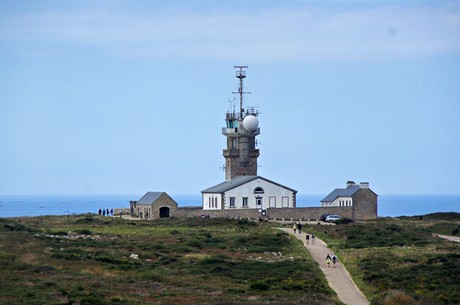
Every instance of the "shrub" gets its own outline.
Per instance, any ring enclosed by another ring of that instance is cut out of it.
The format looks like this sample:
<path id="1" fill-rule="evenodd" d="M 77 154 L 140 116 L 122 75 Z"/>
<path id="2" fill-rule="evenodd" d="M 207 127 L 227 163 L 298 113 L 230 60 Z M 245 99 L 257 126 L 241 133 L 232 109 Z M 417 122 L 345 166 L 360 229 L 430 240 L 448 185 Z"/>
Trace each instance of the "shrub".
<path id="1" fill-rule="evenodd" d="M 81 230 L 76 230 L 76 233 L 86 235 L 91 235 L 94 233 L 91 230 L 87 229 L 79 229 Z"/>
<path id="2" fill-rule="evenodd" d="M 403 291 L 399 290 L 390 290 L 386 295 L 383 301 L 383 305 L 410 305 L 415 304 L 417 303 L 415 299 Z"/>
<path id="3" fill-rule="evenodd" d="M 338 225 L 342 224 L 346 224 L 354 222 L 353 221 L 353 220 L 349 218 L 341 218 L 338 220 L 334 221 L 334 223 Z"/>
<path id="4" fill-rule="evenodd" d="M 271 285 L 268 281 L 264 280 L 261 280 L 253 282 L 250 285 L 250 289 L 253 290 L 265 291 L 270 289 Z"/>
<path id="5" fill-rule="evenodd" d="M 186 244 L 187 246 L 201 249 L 203 247 L 202 243 L 199 240 L 193 239 L 186 242 Z"/>

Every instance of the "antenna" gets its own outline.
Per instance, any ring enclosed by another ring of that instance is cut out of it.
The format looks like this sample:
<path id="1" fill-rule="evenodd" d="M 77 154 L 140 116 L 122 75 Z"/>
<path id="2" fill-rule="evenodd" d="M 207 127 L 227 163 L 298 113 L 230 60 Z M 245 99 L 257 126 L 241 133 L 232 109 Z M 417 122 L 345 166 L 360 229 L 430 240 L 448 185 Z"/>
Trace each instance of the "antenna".
<path id="1" fill-rule="evenodd" d="M 234 68 L 239 70 L 236 71 L 236 76 L 239 80 L 239 85 L 238 92 L 231 92 L 234 94 L 239 94 L 240 98 L 240 118 L 243 118 L 243 111 L 244 113 L 243 106 L 243 94 L 249 94 L 252 92 L 244 92 L 243 89 L 243 79 L 246 78 L 246 71 L 243 69 L 247 69 L 248 67 L 249 66 L 235 65 Z"/>
<path id="2" fill-rule="evenodd" d="M 230 100 L 229 98 L 228 102 L 230 103 L 230 110 L 234 117 L 235 115 L 235 98 L 232 99 L 234 100 Z"/>

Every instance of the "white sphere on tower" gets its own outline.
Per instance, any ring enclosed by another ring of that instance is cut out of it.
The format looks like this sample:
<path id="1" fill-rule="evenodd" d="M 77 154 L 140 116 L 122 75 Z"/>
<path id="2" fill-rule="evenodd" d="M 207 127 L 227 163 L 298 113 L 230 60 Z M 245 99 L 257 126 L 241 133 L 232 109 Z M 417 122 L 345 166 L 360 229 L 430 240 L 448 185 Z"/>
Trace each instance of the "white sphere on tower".
<path id="1" fill-rule="evenodd" d="M 247 130 L 252 132 L 257 130 L 258 126 L 258 122 L 259 124 L 257 117 L 253 115 L 247 115 L 243 120 L 243 127 Z"/>

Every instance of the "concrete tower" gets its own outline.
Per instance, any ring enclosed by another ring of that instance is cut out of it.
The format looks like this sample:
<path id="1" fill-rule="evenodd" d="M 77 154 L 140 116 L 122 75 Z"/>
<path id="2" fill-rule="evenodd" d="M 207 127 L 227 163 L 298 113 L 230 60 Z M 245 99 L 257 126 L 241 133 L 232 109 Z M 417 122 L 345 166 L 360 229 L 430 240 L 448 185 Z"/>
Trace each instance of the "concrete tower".
<path id="1" fill-rule="evenodd" d="M 251 92 L 244 92 L 243 85 L 243 81 L 246 76 L 246 70 L 247 66 L 234 66 L 236 70 L 236 76 L 239 80 L 238 92 L 232 92 L 239 96 L 239 112 L 235 112 L 235 107 L 230 111 L 226 113 L 226 127 L 222 128 L 222 134 L 227 137 L 227 148 L 222 151 L 225 158 L 225 172 L 226 180 L 231 180 L 236 177 L 242 176 L 257 175 L 257 159 L 259 155 L 259 149 L 256 149 L 256 141 L 255 137 L 261 132 L 258 126 L 258 112 L 253 108 L 243 109 L 243 95 Z"/>

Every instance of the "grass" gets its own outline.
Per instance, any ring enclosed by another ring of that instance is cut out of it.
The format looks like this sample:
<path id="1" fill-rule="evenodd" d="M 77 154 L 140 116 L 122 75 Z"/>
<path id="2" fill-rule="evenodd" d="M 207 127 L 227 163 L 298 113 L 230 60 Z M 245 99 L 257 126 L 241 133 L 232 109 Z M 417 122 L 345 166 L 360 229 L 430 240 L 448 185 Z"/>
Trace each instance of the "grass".
<path id="1" fill-rule="evenodd" d="M 7 219 L 0 219 L 0 304 L 237 304 L 341 304 L 327 285 L 322 274 L 306 253 L 301 244 L 284 233 L 270 228 L 267 224 L 223 219 L 163 219 L 156 221 L 133 221 L 90 215 L 74 216 L 55 216 Z"/>
<path id="2" fill-rule="evenodd" d="M 458 226 L 459 214 L 447 213 L 450 215 L 436 214 L 425 217 L 406 217 L 398 219 L 380 219 L 363 223 L 357 223 L 333 226 L 314 226 L 308 229 L 315 231 L 319 237 L 325 240 L 337 253 L 340 261 L 346 265 L 357 284 L 369 299 L 372 305 L 407 304 L 460 304 L 460 244 L 433 237 L 432 233 L 442 233 L 441 227 L 448 231 Z"/>

